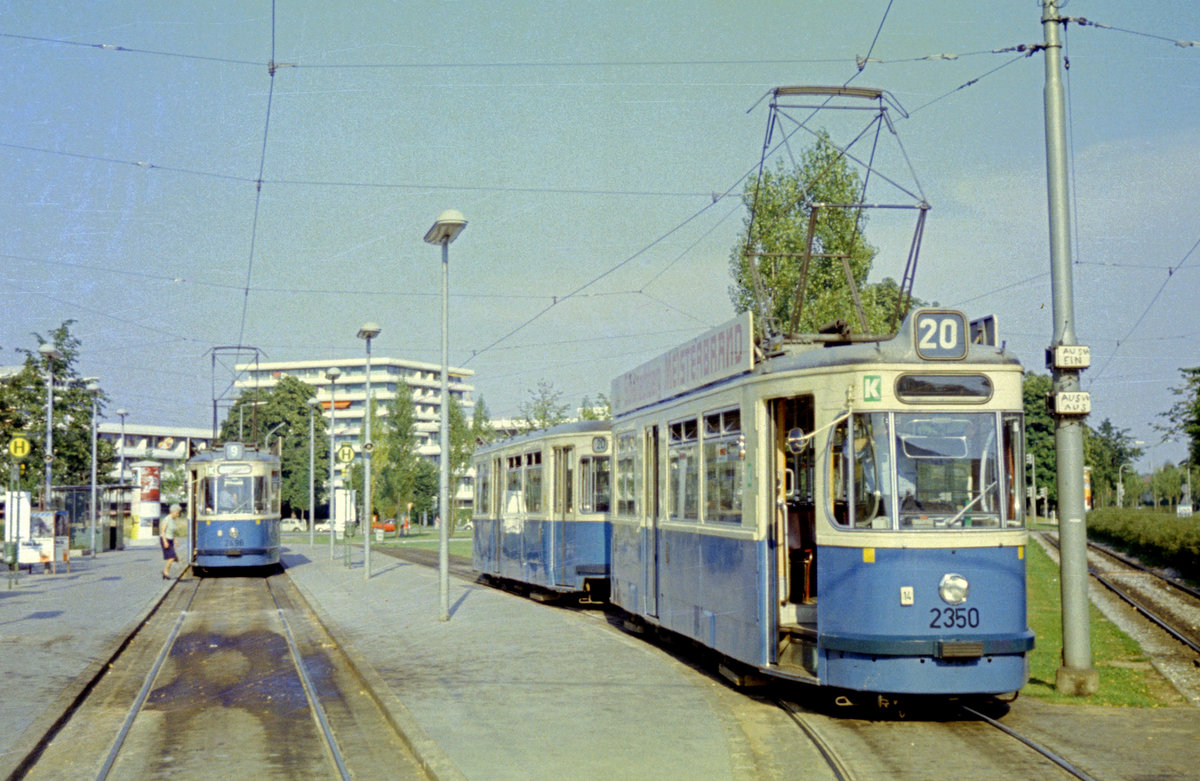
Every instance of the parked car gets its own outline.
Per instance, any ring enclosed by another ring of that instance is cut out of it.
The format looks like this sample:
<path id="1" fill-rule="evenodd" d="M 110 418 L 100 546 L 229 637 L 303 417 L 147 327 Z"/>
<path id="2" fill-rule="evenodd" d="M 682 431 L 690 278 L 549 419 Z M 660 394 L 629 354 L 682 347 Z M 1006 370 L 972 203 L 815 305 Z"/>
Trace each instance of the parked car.
<path id="1" fill-rule="evenodd" d="M 328 533 L 330 530 L 330 525 L 328 521 L 320 521 L 316 523 L 314 528 L 315 532 Z"/>
<path id="2" fill-rule="evenodd" d="M 382 521 L 378 521 L 374 523 L 373 528 L 377 530 L 382 530 L 386 532 L 395 532 L 396 528 L 396 524 L 395 519 L 390 518 Z"/>
<path id="3" fill-rule="evenodd" d="M 289 518 L 281 521 L 280 529 L 284 532 L 302 532 L 307 530 L 307 525 L 305 521 L 297 518 Z"/>

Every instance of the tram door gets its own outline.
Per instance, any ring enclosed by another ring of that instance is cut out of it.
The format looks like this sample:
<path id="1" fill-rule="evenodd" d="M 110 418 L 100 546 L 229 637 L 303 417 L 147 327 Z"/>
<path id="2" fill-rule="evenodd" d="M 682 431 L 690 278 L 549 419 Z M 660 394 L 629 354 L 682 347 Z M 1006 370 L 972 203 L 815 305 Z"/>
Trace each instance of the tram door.
<path id="1" fill-rule="evenodd" d="M 658 426 L 650 426 L 645 429 L 646 472 L 645 477 L 646 503 L 646 515 L 647 523 L 644 554 L 645 570 L 644 590 L 646 614 L 656 617 L 658 613 L 659 591 L 659 529 L 662 510 L 660 484 L 661 478 L 659 432 Z"/>
<path id="2" fill-rule="evenodd" d="M 566 581 L 567 542 L 568 522 L 574 513 L 573 479 L 574 475 L 574 447 L 554 447 L 554 467 L 553 482 L 554 510 L 551 518 L 549 548 L 551 582 L 558 585 L 569 585 Z"/>
<path id="3" fill-rule="evenodd" d="M 781 623 L 791 624 L 814 622 L 817 593 L 817 548 L 815 538 L 816 510 L 814 492 L 814 469 L 816 460 L 812 435 L 815 423 L 813 396 L 799 396 L 774 400 L 774 418 L 776 501 L 775 533 L 777 541 L 778 602 L 780 606 Z"/>

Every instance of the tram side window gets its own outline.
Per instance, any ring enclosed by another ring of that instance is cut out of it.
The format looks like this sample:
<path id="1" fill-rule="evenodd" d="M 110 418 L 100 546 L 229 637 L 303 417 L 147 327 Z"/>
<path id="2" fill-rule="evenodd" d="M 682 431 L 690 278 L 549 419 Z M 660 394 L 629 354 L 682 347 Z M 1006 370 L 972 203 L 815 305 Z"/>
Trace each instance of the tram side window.
<path id="1" fill-rule="evenodd" d="M 505 486 L 505 497 L 504 512 L 506 516 L 511 516 L 526 512 L 524 494 L 522 487 L 522 456 L 510 456 L 506 463 L 507 468 Z"/>
<path id="2" fill-rule="evenodd" d="M 1021 528 L 1025 526 L 1024 453 L 1023 433 L 1024 429 L 1023 416 L 1019 414 L 1005 414 L 1003 418 L 1003 441 L 1005 469 L 1007 477 L 1007 510 L 1005 524 L 1007 528 Z"/>
<path id="3" fill-rule="evenodd" d="M 535 451 L 524 454 L 525 465 L 525 494 L 526 510 L 531 513 L 540 513 L 543 509 L 542 503 L 543 497 L 542 487 L 543 483 L 542 455 L 541 451 Z"/>
<path id="4" fill-rule="evenodd" d="M 696 418 L 670 424 L 668 448 L 669 488 L 669 515 L 672 520 L 698 520 L 699 491 L 698 430 Z"/>
<path id="5" fill-rule="evenodd" d="M 636 435 L 632 432 L 617 435 L 616 442 L 616 476 L 617 514 L 621 516 L 635 516 L 637 512 L 635 479 L 636 471 L 636 450 L 637 444 Z"/>
<path id="6" fill-rule="evenodd" d="M 488 462 L 484 461 L 476 464 L 476 478 L 475 507 L 476 513 L 485 516 L 490 513 L 490 468 Z"/>
<path id="7" fill-rule="evenodd" d="M 580 459 L 581 479 L 582 487 L 581 512 L 607 513 L 610 509 L 611 491 L 610 458 L 605 457 L 584 457 Z"/>
<path id="8" fill-rule="evenodd" d="M 726 523 L 740 523 L 742 519 L 742 491 L 738 476 L 741 463 L 740 452 L 744 442 L 741 435 L 740 410 L 723 411 L 704 415 L 705 520 Z"/>
<path id="9" fill-rule="evenodd" d="M 282 491 L 282 479 L 280 471 L 272 471 L 270 478 L 270 489 L 269 513 L 273 515 L 281 515 Z"/>

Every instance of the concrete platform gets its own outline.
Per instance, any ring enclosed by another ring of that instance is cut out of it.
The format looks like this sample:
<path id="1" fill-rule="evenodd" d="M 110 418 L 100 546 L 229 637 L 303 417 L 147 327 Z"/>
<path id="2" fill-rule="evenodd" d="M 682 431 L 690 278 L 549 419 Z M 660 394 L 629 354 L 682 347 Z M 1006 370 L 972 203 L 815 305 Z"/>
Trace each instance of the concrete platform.
<path id="1" fill-rule="evenodd" d="M 162 559 L 157 546 L 99 553 L 95 558 L 72 558 L 70 572 L 42 573 L 39 566 L 32 575 L 23 570 L 14 588 L 8 588 L 7 567 L 0 572 L 0 777 L 8 778 L 24 756 L 110 658 L 134 627 L 146 617 L 168 590 L 169 582 L 161 579 Z M 182 568 L 173 564 L 176 576 Z"/>
<path id="2" fill-rule="evenodd" d="M 724 779 L 753 777 L 746 741 L 728 711 L 713 699 L 710 682 L 643 641 L 610 630 L 600 613 L 586 614 L 543 605 L 515 595 L 451 578 L 451 620 L 441 622 L 437 571 L 376 554 L 370 583 L 365 581 L 360 557 L 349 570 L 320 547 L 294 546 L 284 557 L 290 576 L 327 623 L 327 628 L 374 670 L 393 695 L 401 727 L 414 737 L 414 747 L 441 778 L 514 779 Z"/>

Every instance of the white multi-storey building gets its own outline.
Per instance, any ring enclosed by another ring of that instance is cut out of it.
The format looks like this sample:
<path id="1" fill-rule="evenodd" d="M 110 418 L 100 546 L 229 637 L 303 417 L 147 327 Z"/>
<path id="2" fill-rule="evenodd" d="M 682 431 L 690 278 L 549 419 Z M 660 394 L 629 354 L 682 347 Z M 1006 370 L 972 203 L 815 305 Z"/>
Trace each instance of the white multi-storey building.
<path id="1" fill-rule="evenodd" d="M 313 386 L 337 446 L 346 443 L 359 450 L 366 411 L 366 358 L 250 363 L 236 365 L 240 376 L 235 386 L 244 390 L 273 388 L 286 375 Z M 441 366 L 436 364 L 372 356 L 371 361 L 371 394 L 376 401 L 376 420 L 382 420 L 388 413 L 388 408 L 399 392 L 411 392 L 419 454 L 435 462 L 441 454 L 439 445 Z M 468 422 L 474 411 L 473 388 L 468 382 L 474 371 L 449 367 L 449 390 L 451 397 L 459 403 Z M 342 373 L 332 384 L 325 373 L 334 366 Z M 329 409 L 331 397 L 336 409 Z"/>

